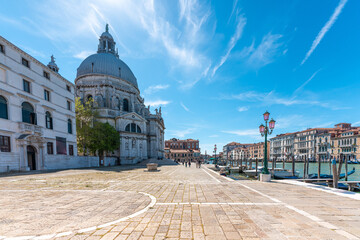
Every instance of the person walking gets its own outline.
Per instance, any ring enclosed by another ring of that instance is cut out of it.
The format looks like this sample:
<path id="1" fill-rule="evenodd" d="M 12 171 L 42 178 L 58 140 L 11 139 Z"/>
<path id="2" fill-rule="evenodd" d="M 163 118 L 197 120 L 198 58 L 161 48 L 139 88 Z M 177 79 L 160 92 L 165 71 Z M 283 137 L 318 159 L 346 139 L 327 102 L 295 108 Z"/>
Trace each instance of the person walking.
<path id="1" fill-rule="evenodd" d="M 187 167 L 187 161 L 185 159 L 185 167 Z"/>
<path id="2" fill-rule="evenodd" d="M 191 167 L 191 160 L 189 160 L 189 167 Z"/>

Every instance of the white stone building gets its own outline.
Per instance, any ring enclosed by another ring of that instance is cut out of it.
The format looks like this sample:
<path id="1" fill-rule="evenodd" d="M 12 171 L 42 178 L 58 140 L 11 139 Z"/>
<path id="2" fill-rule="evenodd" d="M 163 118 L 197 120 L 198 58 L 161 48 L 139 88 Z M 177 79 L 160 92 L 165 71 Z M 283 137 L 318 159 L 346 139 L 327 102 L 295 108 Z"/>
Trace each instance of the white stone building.
<path id="1" fill-rule="evenodd" d="M 288 161 L 291 156 L 294 156 L 294 144 L 295 138 L 297 133 L 285 133 L 287 134 L 282 134 L 278 135 L 275 137 L 270 139 L 270 158 L 273 159 L 282 160 L 286 160 Z"/>
<path id="2" fill-rule="evenodd" d="M 53 56 L 51 62 L 46 66 L 2 37 L 0 35 L 0 172 L 12 170 L 33 170 L 57 168 L 53 166 L 66 166 L 66 161 L 77 155 L 74 103 L 74 85 L 59 74 Z"/>
<path id="3" fill-rule="evenodd" d="M 108 30 L 108 26 L 106 26 L 106 30 L 100 37 L 97 53 L 89 56 L 82 62 L 77 70 L 77 76 L 75 80 L 76 90 L 76 96 L 83 100 L 86 99 L 94 99 L 94 106 L 97 110 L 99 114 L 99 121 L 108 122 L 118 130 L 120 134 L 120 143 L 119 150 L 114 152 L 113 156 L 119 157 L 122 164 L 136 163 L 147 158 L 164 158 L 164 132 L 165 128 L 163 119 L 161 113 L 161 108 L 156 110 L 156 114 L 150 114 L 150 107 L 145 107 L 144 100 L 140 95 L 136 78 L 129 67 L 120 59 L 117 53 L 115 41 Z"/>

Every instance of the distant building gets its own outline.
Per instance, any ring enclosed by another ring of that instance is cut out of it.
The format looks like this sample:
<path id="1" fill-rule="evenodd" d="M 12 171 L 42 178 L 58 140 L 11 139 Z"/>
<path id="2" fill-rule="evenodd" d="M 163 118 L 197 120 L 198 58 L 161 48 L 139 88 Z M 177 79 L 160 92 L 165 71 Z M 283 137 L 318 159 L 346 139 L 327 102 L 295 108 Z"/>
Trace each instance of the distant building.
<path id="1" fill-rule="evenodd" d="M 360 134 L 359 136 L 360 127 L 352 127 L 350 123 L 339 123 L 333 128 L 311 128 L 301 131 L 292 133 L 280 134 L 270 140 L 270 158 L 281 160 L 285 159 L 290 161 L 289 157 L 294 157 L 296 161 L 303 161 L 303 159 L 308 158 L 312 161 L 330 159 L 330 157 L 334 157 L 338 159 L 341 157 L 345 157 L 347 159 L 360 159 Z"/>
<path id="2" fill-rule="evenodd" d="M 223 160 L 227 161 L 233 159 L 233 157 L 231 155 L 231 151 L 236 148 L 241 147 L 247 147 L 251 145 L 252 144 L 243 144 L 236 142 L 232 142 L 230 143 L 229 143 L 224 146 L 223 147 Z"/>
<path id="3" fill-rule="evenodd" d="M 70 158 L 77 155 L 75 115 L 74 94 L 74 85 L 58 73 L 59 69 L 53 57 L 47 66 L 43 64 L 19 48 L 2 37 L 0 37 L 0 172 L 15 170 L 16 171 L 38 170 L 52 168 L 56 165 L 65 168 Z"/>
<path id="4" fill-rule="evenodd" d="M 165 157 L 172 160 L 180 162 L 185 161 L 196 161 L 200 160 L 200 155 L 199 140 L 188 139 L 184 140 L 173 138 L 174 139 L 166 140 L 165 143 Z"/>

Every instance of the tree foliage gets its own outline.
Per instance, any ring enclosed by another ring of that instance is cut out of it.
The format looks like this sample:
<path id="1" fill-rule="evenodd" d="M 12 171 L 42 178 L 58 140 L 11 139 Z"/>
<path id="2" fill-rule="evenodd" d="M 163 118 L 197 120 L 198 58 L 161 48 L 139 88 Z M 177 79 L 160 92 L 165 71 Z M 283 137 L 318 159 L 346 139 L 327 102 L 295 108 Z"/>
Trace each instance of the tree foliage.
<path id="1" fill-rule="evenodd" d="M 76 98 L 75 104 L 76 118 L 77 138 L 78 150 L 85 155 L 89 153 L 96 155 L 97 152 L 99 156 L 103 156 L 104 152 L 108 152 L 116 150 L 119 146 L 120 142 L 119 134 L 114 127 L 107 123 L 103 123 L 96 120 L 96 118 L 98 115 L 97 111 L 93 107 L 93 99 L 86 100 L 85 99 L 83 103 L 80 98 Z"/>

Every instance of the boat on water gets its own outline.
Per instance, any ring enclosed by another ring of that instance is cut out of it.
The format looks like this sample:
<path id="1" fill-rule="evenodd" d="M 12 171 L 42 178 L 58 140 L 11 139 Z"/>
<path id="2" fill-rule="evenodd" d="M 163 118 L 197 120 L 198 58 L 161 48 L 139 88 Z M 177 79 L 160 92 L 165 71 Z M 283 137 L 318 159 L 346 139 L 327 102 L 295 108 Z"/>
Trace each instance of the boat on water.
<path id="1" fill-rule="evenodd" d="M 293 177 L 293 174 L 291 170 L 289 170 L 281 168 L 275 168 L 274 170 L 270 170 L 272 177 L 276 179 L 297 179 L 299 177 L 300 173 L 299 171 L 295 171 Z"/>
<path id="2" fill-rule="evenodd" d="M 347 163 L 350 164 L 360 164 L 360 161 L 358 160 L 348 160 Z"/>
<path id="3" fill-rule="evenodd" d="M 331 178 L 332 180 L 333 176 L 334 175 L 327 174 L 320 174 L 320 178 Z M 318 178 L 318 174 L 316 173 L 312 173 L 314 174 L 309 174 L 308 178 L 310 179 L 314 179 Z M 349 176 L 355 173 L 355 168 L 354 166 L 353 170 L 349 171 L 347 174 Z M 341 173 L 339 177 L 340 179 L 345 178 L 346 174 L 344 173 Z"/>
<path id="4" fill-rule="evenodd" d="M 295 171 L 295 175 L 294 177 L 291 170 L 289 170 L 281 168 L 275 168 L 274 170 L 270 169 L 269 170 L 270 173 L 273 178 L 278 179 L 290 179 L 294 178 L 294 179 L 298 178 L 299 174 L 300 174 L 299 171 Z M 249 177 L 255 177 L 256 175 L 256 169 L 251 169 L 249 170 L 244 170 L 243 172 Z M 257 172 L 258 176 L 261 172 L 263 168 L 264 167 L 259 167 Z"/>
<path id="5" fill-rule="evenodd" d="M 262 169 L 262 167 L 257 169 L 259 170 L 256 172 L 256 169 L 243 170 L 243 174 L 244 173 L 249 177 L 255 177 L 261 173 Z"/>

